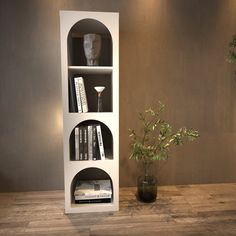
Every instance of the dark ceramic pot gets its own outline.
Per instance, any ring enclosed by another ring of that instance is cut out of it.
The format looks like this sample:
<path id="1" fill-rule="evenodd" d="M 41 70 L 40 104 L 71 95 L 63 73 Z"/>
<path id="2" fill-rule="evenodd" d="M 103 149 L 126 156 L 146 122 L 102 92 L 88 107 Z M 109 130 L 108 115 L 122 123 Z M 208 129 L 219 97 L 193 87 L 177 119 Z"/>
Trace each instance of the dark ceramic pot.
<path id="1" fill-rule="evenodd" d="M 139 176 L 137 182 L 137 197 L 140 201 L 148 203 L 153 202 L 156 200 L 157 196 L 157 178 L 154 176 L 144 175 L 146 176 Z"/>

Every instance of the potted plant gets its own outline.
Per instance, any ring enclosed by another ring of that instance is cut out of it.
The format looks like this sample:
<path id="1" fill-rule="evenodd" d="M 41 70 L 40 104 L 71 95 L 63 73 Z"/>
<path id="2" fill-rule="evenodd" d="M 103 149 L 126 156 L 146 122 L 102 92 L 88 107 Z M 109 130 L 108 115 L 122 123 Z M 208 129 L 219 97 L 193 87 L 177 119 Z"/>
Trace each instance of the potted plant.
<path id="1" fill-rule="evenodd" d="M 160 101 L 158 107 L 154 109 L 150 108 L 142 112 L 138 113 L 138 117 L 141 123 L 141 128 L 139 132 L 137 132 L 133 129 L 129 129 L 129 135 L 131 139 L 131 146 L 132 150 L 131 154 L 129 158 L 141 162 L 143 169 L 143 174 L 138 177 L 137 188 L 137 195 L 138 199 L 144 202 L 152 202 L 156 200 L 157 192 L 157 180 L 156 176 L 150 173 L 150 169 L 155 161 L 166 161 L 169 157 L 169 153 L 171 146 L 177 145 L 175 146 L 181 145 L 187 140 L 193 140 L 200 136 L 199 135 L 198 131 L 192 129 L 188 129 L 184 127 L 176 131 L 173 131 L 171 125 L 161 118 L 161 114 L 164 110 L 164 106 Z"/>

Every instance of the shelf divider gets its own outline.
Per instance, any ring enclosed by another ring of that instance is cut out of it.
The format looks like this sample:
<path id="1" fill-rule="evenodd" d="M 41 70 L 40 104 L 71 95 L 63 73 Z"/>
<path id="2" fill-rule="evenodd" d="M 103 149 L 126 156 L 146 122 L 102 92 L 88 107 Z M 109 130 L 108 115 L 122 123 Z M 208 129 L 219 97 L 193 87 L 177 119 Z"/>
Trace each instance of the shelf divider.
<path id="1" fill-rule="evenodd" d="M 75 72 L 85 74 L 112 74 L 113 68 L 112 66 L 68 66 L 68 70 L 71 72 Z"/>

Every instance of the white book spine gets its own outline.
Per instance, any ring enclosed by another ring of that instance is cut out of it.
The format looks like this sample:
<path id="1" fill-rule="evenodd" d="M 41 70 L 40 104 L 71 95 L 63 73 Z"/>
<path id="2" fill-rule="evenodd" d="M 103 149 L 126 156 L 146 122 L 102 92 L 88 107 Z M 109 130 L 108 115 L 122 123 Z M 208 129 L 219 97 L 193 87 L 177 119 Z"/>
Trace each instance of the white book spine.
<path id="1" fill-rule="evenodd" d="M 80 93 L 79 78 L 80 77 L 75 77 L 74 80 L 75 88 L 77 103 L 78 112 L 81 113 L 82 113 L 81 97 Z"/>
<path id="2" fill-rule="evenodd" d="M 93 129 L 92 125 L 88 125 L 88 158 L 89 160 L 93 160 L 93 132 L 92 128 Z"/>
<path id="3" fill-rule="evenodd" d="M 83 160 L 84 159 L 83 156 L 84 156 L 83 153 L 83 127 L 79 127 L 79 160 Z"/>
<path id="4" fill-rule="evenodd" d="M 83 77 L 78 77 L 79 84 L 79 88 L 81 100 L 82 111 L 84 112 L 88 112 L 88 106 L 86 92 L 85 88 L 84 81 Z"/>
<path id="5" fill-rule="evenodd" d="M 79 160 L 79 129 L 77 126 L 75 129 L 75 160 Z"/>
<path id="6" fill-rule="evenodd" d="M 103 142 L 101 127 L 101 125 L 97 125 L 96 127 L 97 133 L 98 143 L 101 159 L 101 160 L 105 160 L 105 154 Z"/>

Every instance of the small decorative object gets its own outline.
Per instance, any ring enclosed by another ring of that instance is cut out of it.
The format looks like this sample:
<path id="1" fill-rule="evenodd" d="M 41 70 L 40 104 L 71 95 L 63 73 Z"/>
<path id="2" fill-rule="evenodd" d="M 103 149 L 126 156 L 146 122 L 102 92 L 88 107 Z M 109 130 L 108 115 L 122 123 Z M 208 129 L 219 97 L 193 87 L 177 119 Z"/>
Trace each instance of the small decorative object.
<path id="1" fill-rule="evenodd" d="M 227 61 L 230 63 L 235 63 L 236 61 L 236 54 L 235 50 L 236 46 L 236 36 L 235 34 L 232 38 L 232 40 L 233 41 L 229 42 L 229 52 L 227 57 Z"/>
<path id="2" fill-rule="evenodd" d="M 97 106 L 97 112 L 101 112 L 103 111 L 102 100 L 102 93 L 105 88 L 104 86 L 95 86 L 94 88 L 97 92 L 98 93 Z"/>
<path id="3" fill-rule="evenodd" d="M 87 60 L 87 65 L 90 66 L 98 66 L 99 64 L 99 60 L 102 42 L 101 40 L 101 36 L 97 34 L 85 34 L 83 43 L 85 55 Z"/>
<path id="4" fill-rule="evenodd" d="M 188 129 L 184 127 L 175 132 L 173 131 L 171 126 L 166 121 L 161 118 L 161 114 L 164 110 L 164 106 L 161 102 L 156 109 L 149 108 L 149 109 L 139 113 L 139 117 L 138 117 L 141 122 L 141 130 L 139 134 L 134 129 L 129 129 L 131 141 L 132 152 L 129 158 L 137 161 L 141 163 L 143 167 L 143 171 L 142 175 L 138 177 L 137 190 L 137 196 L 140 201 L 147 202 L 152 202 L 156 200 L 157 194 L 157 180 L 156 176 L 152 174 L 150 170 L 153 165 L 155 161 L 163 161 L 168 159 L 169 155 L 170 147 L 174 145 L 182 145 L 185 140 L 193 140 L 200 136 L 199 135 L 198 131 L 192 129 Z"/>

